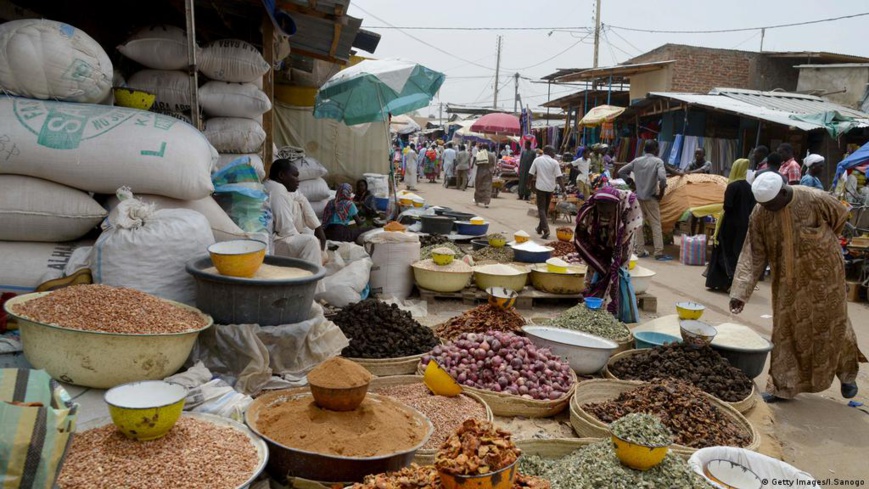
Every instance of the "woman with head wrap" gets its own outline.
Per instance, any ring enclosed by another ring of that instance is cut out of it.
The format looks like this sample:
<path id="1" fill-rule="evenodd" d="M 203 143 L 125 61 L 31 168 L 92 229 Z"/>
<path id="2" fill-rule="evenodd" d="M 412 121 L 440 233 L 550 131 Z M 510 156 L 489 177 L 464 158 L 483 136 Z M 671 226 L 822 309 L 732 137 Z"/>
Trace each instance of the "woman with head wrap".
<path id="1" fill-rule="evenodd" d="M 580 210 L 577 219 L 574 243 L 581 258 L 587 264 L 585 297 L 610 298 L 607 310 L 624 322 L 636 322 L 638 318 L 636 307 L 636 300 L 625 265 L 630 259 L 635 232 L 642 227 L 643 217 L 636 195 L 632 192 L 611 187 L 603 187 L 596 191 L 586 202 Z"/>
<path id="2" fill-rule="evenodd" d="M 358 210 L 353 201 L 352 187 L 345 182 L 338 187 L 335 198 L 328 202 L 324 210 L 322 222 L 325 228 L 326 239 L 333 241 L 350 242 L 356 241 L 359 236 L 372 228 L 364 227 Z M 352 220 L 355 225 L 350 225 Z"/>
<path id="3" fill-rule="evenodd" d="M 712 289 L 726 291 L 730 289 L 733 280 L 735 268 L 748 230 L 749 217 L 756 203 L 750 184 L 746 180 L 747 171 L 750 163 L 748 159 L 737 159 L 731 169 L 728 186 L 725 191 L 723 207 L 723 214 L 719 219 L 712 253 L 706 276 L 706 287 Z"/>

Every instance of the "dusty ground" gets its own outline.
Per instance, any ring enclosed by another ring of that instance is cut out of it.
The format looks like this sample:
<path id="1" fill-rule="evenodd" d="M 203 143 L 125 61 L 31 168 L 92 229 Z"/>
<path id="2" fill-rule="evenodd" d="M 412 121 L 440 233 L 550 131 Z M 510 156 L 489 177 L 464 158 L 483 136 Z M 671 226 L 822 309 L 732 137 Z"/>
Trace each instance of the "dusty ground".
<path id="1" fill-rule="evenodd" d="M 855 400 L 868 404 L 860 409 L 850 407 L 840 395 L 838 380 L 827 391 L 816 394 L 803 394 L 793 401 L 756 407 L 748 416 L 764 435 L 762 452 L 775 456 L 780 452 L 783 459 L 821 479 L 833 478 L 869 481 L 869 469 L 864 464 L 869 442 L 869 366 L 863 363 L 858 380 L 860 391 Z M 762 282 L 742 314 L 734 317 L 728 310 L 728 299 L 724 294 L 707 291 L 700 267 L 684 266 L 677 262 L 662 263 L 643 258 L 640 265 L 658 272 L 648 292 L 658 296 L 658 315 L 675 314 L 674 303 L 679 300 L 694 300 L 707 306 L 703 319 L 713 324 L 733 322 L 747 325 L 766 337 L 770 336 L 772 325 L 769 281 Z M 439 184 L 419 183 L 417 193 L 427 199 L 427 203 L 451 207 L 456 210 L 477 213 L 491 222 L 490 231 L 503 231 L 510 235 L 521 228 L 533 235 L 538 220 L 528 215 L 528 210 L 534 208 L 528 203 L 517 200 L 515 194 L 501 194 L 487 209 L 473 205 L 473 188 L 463 192 L 453 189 L 445 189 Z M 869 353 L 869 306 L 865 303 L 850 303 L 849 312 L 862 350 Z M 522 424 L 523 436 L 569 434 L 568 420 L 563 416 L 554 420 Z M 424 323 L 436 324 L 467 308 L 458 301 L 440 301 L 428 304 L 429 316 Z M 529 317 L 554 315 L 566 306 L 546 306 L 522 312 Z M 765 387 L 766 378 L 765 373 L 755 380 L 761 390 Z M 668 252 L 678 258 L 678 247 L 668 247 Z M 642 322 L 658 317 L 642 312 Z"/>

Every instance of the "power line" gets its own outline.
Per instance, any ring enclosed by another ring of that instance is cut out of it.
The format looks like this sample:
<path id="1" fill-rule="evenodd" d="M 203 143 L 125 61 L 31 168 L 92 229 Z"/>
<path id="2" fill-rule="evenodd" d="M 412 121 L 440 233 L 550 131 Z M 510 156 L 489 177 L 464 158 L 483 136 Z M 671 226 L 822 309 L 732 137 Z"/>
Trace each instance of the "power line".
<path id="1" fill-rule="evenodd" d="M 515 71 L 520 71 L 529 69 L 537 67 L 542 65 L 564 54 L 578 45 L 588 38 L 592 33 L 589 33 L 581 39 L 564 50 L 553 56 L 533 65 L 528 66 L 521 68 Z"/>
<path id="2" fill-rule="evenodd" d="M 425 45 L 442 53 L 478 67 L 486 69 L 491 71 L 495 71 L 495 69 L 464 58 L 444 50 L 439 47 L 429 43 L 407 32 L 400 28 L 393 26 L 403 34 Z M 354 3 L 354 6 L 366 14 L 387 25 L 393 25 L 388 22 L 381 18 L 380 18 L 358 5 L 358 3 Z"/>
<path id="3" fill-rule="evenodd" d="M 365 26 L 366 29 L 386 29 L 409 30 L 424 30 L 447 31 L 575 31 L 589 29 L 589 27 L 581 26 L 572 27 L 568 26 L 564 27 L 440 27 L 418 26 L 401 26 L 387 25 L 385 26 Z M 385 23 L 382 19 L 376 19 Z"/>
<path id="4" fill-rule="evenodd" d="M 638 48 L 625 38 L 616 32 L 611 30 L 615 36 L 619 37 L 622 40 L 639 54 L 642 54 L 643 52 L 642 50 Z"/>
<path id="5" fill-rule="evenodd" d="M 613 29 L 618 29 L 626 31 L 659 34 L 707 34 L 720 33 L 743 32 L 765 29 L 769 30 L 774 29 L 801 26 L 835 21 L 860 17 L 869 15 L 869 12 L 865 12 L 856 14 L 794 23 L 782 24 L 744 28 L 711 30 L 663 30 L 641 29 L 610 25 L 608 26 Z"/>

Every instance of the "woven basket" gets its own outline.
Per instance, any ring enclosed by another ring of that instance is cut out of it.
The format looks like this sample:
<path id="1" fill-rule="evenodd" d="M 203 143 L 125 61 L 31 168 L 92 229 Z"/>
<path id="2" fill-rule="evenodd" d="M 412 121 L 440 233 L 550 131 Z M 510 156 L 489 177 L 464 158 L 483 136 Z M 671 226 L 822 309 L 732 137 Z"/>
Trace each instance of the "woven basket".
<path id="1" fill-rule="evenodd" d="M 494 415 L 507 417 L 520 416 L 528 418 L 538 418 L 555 416 L 568 407 L 570 399 L 574 393 L 577 382 L 576 374 L 570 369 L 573 384 L 565 396 L 553 401 L 536 400 L 523 398 L 519 396 L 463 386 L 462 389 L 466 392 L 474 393 L 488 405 Z M 424 369 L 420 366 L 416 372 L 420 375 L 424 374 Z"/>
<path id="2" fill-rule="evenodd" d="M 578 385 L 575 393 L 570 402 L 570 417 L 572 426 L 578 435 L 585 437 L 607 437 L 611 435 L 608 425 L 589 412 L 585 411 L 582 406 L 588 403 L 609 401 L 618 397 L 621 393 L 629 391 L 643 385 L 643 382 L 600 379 L 595 379 L 582 382 Z M 750 443 L 744 448 L 755 451 L 760 447 L 760 435 L 757 429 L 739 412 L 728 404 L 708 394 L 703 394 L 720 410 L 746 432 L 750 434 Z M 676 444 L 672 444 L 671 451 L 686 458 L 698 450 L 697 449 Z"/>
<path id="3" fill-rule="evenodd" d="M 535 455 L 545 459 L 558 459 L 566 456 L 581 448 L 602 441 L 598 438 L 557 438 L 540 440 L 535 439 L 515 441 L 515 443 L 521 450 L 523 455 Z"/>
<path id="4" fill-rule="evenodd" d="M 745 398 L 739 401 L 721 401 L 736 409 L 739 413 L 744 413 L 753 408 L 757 401 L 756 385 L 752 384 L 752 389 L 749 395 Z M 617 378 L 610 370 L 610 366 L 619 360 L 647 350 L 642 350 L 632 349 L 612 356 L 605 367 L 603 373 L 604 377 L 608 379 L 619 380 L 627 380 Z"/>
<path id="5" fill-rule="evenodd" d="M 347 359 L 357 363 L 365 368 L 372 374 L 378 377 L 382 377 L 402 375 L 410 375 L 414 374 L 421 359 L 424 354 L 410 356 L 386 359 L 372 359 L 350 358 Z"/>
<path id="6" fill-rule="evenodd" d="M 400 375 L 402 376 L 377 377 L 372 380 L 369 386 L 369 391 L 387 387 L 414 384 L 423 382 L 423 377 L 415 375 Z M 416 453 L 413 461 L 419 465 L 433 465 L 437 451 L 436 449 L 419 449 Z M 485 407 L 487 421 L 492 422 L 494 418 L 492 411 L 483 399 L 479 396 L 471 392 L 466 391 L 461 394 L 473 399 Z"/>
<path id="7" fill-rule="evenodd" d="M 616 355 L 623 352 L 630 350 L 634 348 L 634 342 L 635 340 L 632 332 L 628 339 L 620 341 L 616 341 L 618 347 L 615 351 L 612 356 Z"/>

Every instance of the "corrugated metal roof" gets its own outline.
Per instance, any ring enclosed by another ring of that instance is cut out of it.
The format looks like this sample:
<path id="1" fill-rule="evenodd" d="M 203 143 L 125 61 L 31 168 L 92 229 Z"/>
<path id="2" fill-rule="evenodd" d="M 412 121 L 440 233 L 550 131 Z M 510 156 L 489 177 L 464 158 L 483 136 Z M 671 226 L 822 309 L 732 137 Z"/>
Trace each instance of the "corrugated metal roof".
<path id="1" fill-rule="evenodd" d="M 760 92 L 748 90 L 728 89 L 718 88 L 707 94 L 699 94 L 668 92 L 651 92 L 649 96 L 677 100 L 688 104 L 700 106 L 793 127 L 806 131 L 824 128 L 820 125 L 790 118 L 790 116 L 796 114 L 803 115 L 835 110 L 844 115 L 855 117 L 865 126 L 869 126 L 869 115 L 810 95 L 781 92 Z"/>
<path id="2" fill-rule="evenodd" d="M 869 115 L 853 109 L 827 101 L 820 97 L 812 95 L 784 92 L 764 92 L 752 90 L 721 88 L 715 88 L 709 94 L 714 95 L 722 95 L 760 107 L 798 114 L 812 114 L 830 111 L 837 111 L 843 115 L 860 119 L 868 119 Z"/>

